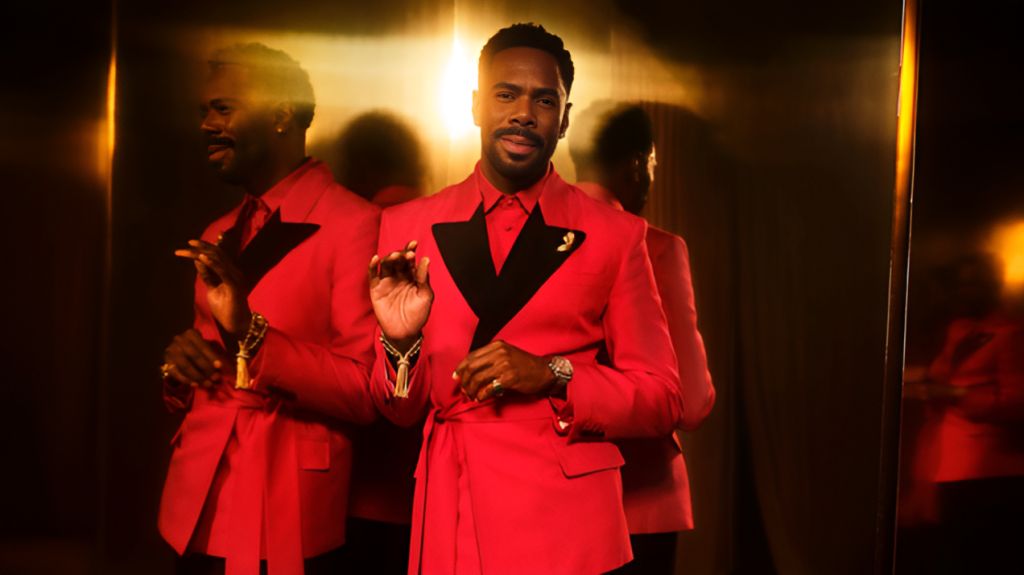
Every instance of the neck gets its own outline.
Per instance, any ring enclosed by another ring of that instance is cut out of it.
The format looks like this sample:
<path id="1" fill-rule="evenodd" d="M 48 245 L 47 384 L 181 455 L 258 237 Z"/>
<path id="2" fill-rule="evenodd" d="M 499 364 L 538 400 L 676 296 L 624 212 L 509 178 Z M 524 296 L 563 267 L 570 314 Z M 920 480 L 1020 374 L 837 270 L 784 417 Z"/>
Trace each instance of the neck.
<path id="1" fill-rule="evenodd" d="M 247 182 L 243 186 L 247 194 L 256 197 L 260 197 L 296 170 L 306 161 L 304 145 L 300 147 L 292 146 L 285 151 L 274 154 L 270 160 Z"/>
<path id="2" fill-rule="evenodd" d="M 543 168 L 537 173 L 523 178 L 511 179 L 506 177 L 501 174 L 487 161 L 481 161 L 481 171 L 490 184 L 502 193 L 510 195 L 526 189 L 532 186 L 543 178 L 548 168 L 548 164 L 546 161 Z"/>

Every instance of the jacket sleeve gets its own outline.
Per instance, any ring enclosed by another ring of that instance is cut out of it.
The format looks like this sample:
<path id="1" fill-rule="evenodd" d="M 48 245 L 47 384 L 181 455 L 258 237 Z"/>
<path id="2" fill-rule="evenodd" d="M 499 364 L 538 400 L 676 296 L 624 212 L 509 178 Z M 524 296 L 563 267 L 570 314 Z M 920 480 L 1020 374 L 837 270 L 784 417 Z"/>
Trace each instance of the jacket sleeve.
<path id="1" fill-rule="evenodd" d="M 333 246 L 333 262 L 330 310 L 322 310 L 329 315 L 329 344 L 325 346 L 293 338 L 270 325 L 263 342 L 250 367 L 254 391 L 276 394 L 300 408 L 326 414 L 342 420 L 362 425 L 372 423 L 378 416 L 369 393 L 369 377 L 374 355 L 372 335 L 376 324 L 369 298 L 366 267 L 374 252 L 378 235 L 379 210 L 365 210 L 357 214 L 350 212 L 339 216 L 349 220 L 335 225 L 345 226 L 344 240 Z M 300 294 L 292 294 L 296 299 L 296 305 L 303 305 Z"/>
<path id="2" fill-rule="evenodd" d="M 567 389 L 568 400 L 561 410 L 559 419 L 571 441 L 588 438 L 610 439 L 626 437 L 657 437 L 669 435 L 682 418 L 683 406 L 679 391 L 679 378 L 666 320 L 657 291 L 646 247 L 646 222 L 637 218 L 625 245 L 629 246 L 624 253 L 603 318 L 603 325 L 610 366 L 591 364 L 574 365 L 574 376 Z"/>
<path id="3" fill-rule="evenodd" d="M 678 365 L 681 397 L 686 408 L 677 428 L 687 431 L 696 430 L 710 413 L 715 401 L 715 391 L 708 368 L 704 343 L 697 326 L 697 315 L 690 271 L 688 251 L 685 243 L 681 238 L 659 231 L 660 241 L 666 241 L 665 250 L 658 250 L 658 255 L 654 256 L 655 250 L 651 249 L 653 271 L 661 299 Z M 650 239 L 653 234 L 648 232 L 649 249 L 651 245 Z"/>
<path id="4" fill-rule="evenodd" d="M 431 376 L 429 351 L 431 342 L 424 340 L 423 346 L 409 373 L 408 397 L 394 397 L 396 375 L 389 362 L 382 344 L 379 340 L 381 331 L 378 325 L 374 340 L 376 356 L 370 379 L 371 394 L 376 407 L 380 413 L 397 425 L 407 427 L 422 421 L 430 407 L 429 403 L 431 383 Z M 385 211 L 382 217 L 377 253 L 382 259 L 392 252 L 402 249 L 413 237 L 399 237 L 391 233 L 389 212 Z"/>

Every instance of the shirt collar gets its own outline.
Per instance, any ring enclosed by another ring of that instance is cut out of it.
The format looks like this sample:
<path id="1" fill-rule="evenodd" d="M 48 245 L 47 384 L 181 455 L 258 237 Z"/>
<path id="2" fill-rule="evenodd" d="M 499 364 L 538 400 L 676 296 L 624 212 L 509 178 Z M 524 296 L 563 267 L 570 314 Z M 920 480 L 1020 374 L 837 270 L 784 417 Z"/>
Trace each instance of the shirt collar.
<path id="1" fill-rule="evenodd" d="M 304 163 L 298 168 L 258 198 L 247 195 L 246 200 L 248 201 L 255 200 L 258 207 L 261 203 L 268 208 L 270 214 L 273 214 L 278 209 L 295 185 L 317 161 L 311 157 L 307 157 Z"/>
<path id="2" fill-rule="evenodd" d="M 530 214 L 536 205 L 553 170 L 553 165 L 549 162 L 544 176 L 529 188 L 517 192 L 510 196 L 517 199 L 526 213 Z M 496 189 L 486 178 L 482 173 L 478 162 L 475 170 L 478 174 L 479 185 L 485 213 L 489 212 L 506 194 Z"/>
<path id="3" fill-rule="evenodd" d="M 621 203 L 610 190 L 594 182 L 577 182 L 575 185 L 590 197 L 601 202 L 609 205 L 620 211 L 625 211 Z"/>

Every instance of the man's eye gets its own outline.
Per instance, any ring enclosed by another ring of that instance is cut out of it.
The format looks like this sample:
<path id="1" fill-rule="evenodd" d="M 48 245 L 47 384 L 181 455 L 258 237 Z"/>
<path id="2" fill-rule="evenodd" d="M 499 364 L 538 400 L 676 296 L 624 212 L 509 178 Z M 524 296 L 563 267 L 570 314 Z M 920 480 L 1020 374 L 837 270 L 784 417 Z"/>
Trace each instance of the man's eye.
<path id="1" fill-rule="evenodd" d="M 545 105 L 554 105 L 553 101 L 549 99 L 541 99 L 537 101 L 539 102 L 538 103 Z"/>
<path id="2" fill-rule="evenodd" d="M 230 108 L 227 106 L 220 106 L 216 108 L 219 113 L 222 114 L 226 114 L 230 112 Z"/>
<path id="3" fill-rule="evenodd" d="M 497 93 L 497 98 L 502 99 L 510 100 L 514 98 L 515 97 L 511 94 L 507 93 L 499 93 L 498 95 Z"/>

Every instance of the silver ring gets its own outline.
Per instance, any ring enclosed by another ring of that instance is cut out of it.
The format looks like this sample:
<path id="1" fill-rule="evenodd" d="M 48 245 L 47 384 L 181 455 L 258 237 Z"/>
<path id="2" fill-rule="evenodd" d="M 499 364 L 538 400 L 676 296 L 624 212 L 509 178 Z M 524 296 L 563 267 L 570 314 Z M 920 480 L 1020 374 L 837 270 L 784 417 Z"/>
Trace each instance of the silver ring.
<path id="1" fill-rule="evenodd" d="M 505 389 L 502 383 L 496 379 L 492 381 L 492 396 L 499 397 L 503 395 L 505 391 Z"/>

